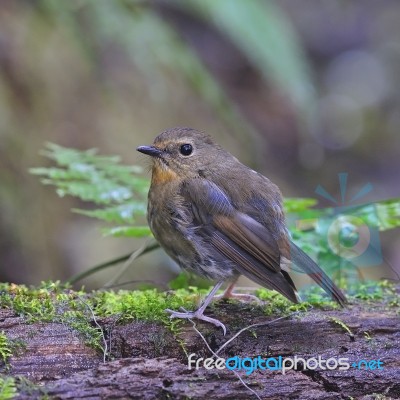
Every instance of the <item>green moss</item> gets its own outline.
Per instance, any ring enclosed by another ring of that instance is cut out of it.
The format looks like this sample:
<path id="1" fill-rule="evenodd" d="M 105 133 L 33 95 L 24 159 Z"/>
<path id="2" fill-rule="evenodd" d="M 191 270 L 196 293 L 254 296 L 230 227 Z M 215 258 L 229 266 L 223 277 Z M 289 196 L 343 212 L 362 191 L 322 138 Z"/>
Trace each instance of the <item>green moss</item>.
<path id="1" fill-rule="evenodd" d="M 57 282 L 44 282 L 37 288 L 29 288 L 23 285 L 7 284 L 4 283 L 0 285 L 0 303 L 1 307 L 9 308 L 15 311 L 19 315 L 25 318 L 29 323 L 38 322 L 52 322 L 64 324 L 73 328 L 82 334 L 86 343 L 96 348 L 101 349 L 101 343 L 102 333 L 100 329 L 92 325 L 92 316 L 90 310 L 91 299 L 87 298 L 84 292 L 76 292 L 69 289 Z"/>
<path id="2" fill-rule="evenodd" d="M 195 307 L 200 297 L 207 294 L 208 290 L 201 290 L 191 287 L 188 289 L 179 289 L 172 293 L 168 292 L 161 293 L 154 289 L 142 291 L 129 291 L 123 290 L 116 292 L 111 291 L 103 292 L 96 292 L 94 295 L 96 313 L 100 315 L 105 316 L 120 314 L 123 321 L 140 320 L 148 320 L 161 322 L 170 327 L 174 320 L 170 319 L 169 314 L 165 312 L 166 308 L 177 310 L 182 307 L 189 310 Z"/>
<path id="3" fill-rule="evenodd" d="M 352 337 L 354 336 L 350 329 L 343 321 L 336 317 L 330 316 L 329 319 L 331 321 L 335 324 L 342 328 L 342 329 Z"/>
<path id="4" fill-rule="evenodd" d="M 25 341 L 21 339 L 12 339 L 9 341 L 9 345 L 12 355 L 15 356 L 21 356 L 26 351 L 27 345 Z"/>
<path id="5" fill-rule="evenodd" d="M 4 377 L 4 378 L 0 376 L 0 400 L 6 399 L 10 399 L 14 397 L 18 394 L 25 398 L 33 398 L 43 400 L 51 399 L 48 395 L 46 387 L 39 383 L 37 384 L 31 381 L 27 378 L 22 376 L 12 377 Z M 3 386 L 5 390 L 2 393 L 2 378 L 4 382 Z M 2 397 L 8 393 L 11 397 Z"/>
<path id="6" fill-rule="evenodd" d="M 15 380 L 15 378 L 0 375 L 0 399 L 2 400 L 6 400 L 14 398 L 17 394 L 17 390 Z"/>
<path id="7" fill-rule="evenodd" d="M 295 304 L 290 301 L 283 296 L 278 293 L 274 291 L 270 291 L 263 288 L 256 290 L 256 296 L 266 303 L 262 306 L 266 315 L 283 314 L 287 314 L 299 311 L 307 311 L 311 306 L 307 303 L 303 303 Z"/>
<path id="8" fill-rule="evenodd" d="M 320 288 L 316 287 L 307 291 L 303 297 L 307 299 L 306 301 L 295 304 L 290 301 L 280 294 L 274 291 L 267 290 L 262 288 L 257 290 L 256 294 L 261 300 L 265 301 L 264 310 L 267 315 L 279 314 L 283 314 L 285 315 L 290 313 L 307 311 L 313 308 L 330 309 L 335 309 L 339 307 L 337 303 L 327 298 L 323 291 Z"/>
<path id="9" fill-rule="evenodd" d="M 209 290 L 200 290 L 196 288 L 180 289 L 173 293 L 169 292 L 161 293 L 154 289 L 141 291 L 96 291 L 89 294 L 82 291 L 73 291 L 57 282 L 43 282 L 39 288 L 29 288 L 23 285 L 7 284 L 0 284 L 0 307 L 10 308 L 29 322 L 52 322 L 64 324 L 79 332 L 84 339 L 85 343 L 99 350 L 103 350 L 103 333 L 101 328 L 95 323 L 94 319 L 111 316 L 119 317 L 118 321 L 122 323 L 134 320 L 145 320 L 163 323 L 175 334 L 179 333 L 179 326 L 183 320 L 171 319 L 165 311 L 166 307 L 176 310 L 181 308 L 194 309 L 200 297 L 206 294 Z M 11 348 L 5 346 L 7 337 L 3 336 L 3 353 L 2 349 L 2 337 L 0 334 L 0 358 L 6 359 L 10 354 Z"/>
<path id="10" fill-rule="evenodd" d="M 164 324 L 177 338 L 183 320 L 171 318 L 164 310 L 168 308 L 175 310 L 182 308 L 189 310 L 195 309 L 201 297 L 206 295 L 209 290 L 190 287 L 172 292 L 165 292 L 161 293 L 154 289 L 130 291 L 124 290 L 116 291 L 96 291 L 88 294 L 83 291 L 74 291 L 59 282 L 43 282 L 38 288 L 29 288 L 23 285 L 5 284 L 0 284 L 0 307 L 10 308 L 30 322 L 40 321 L 61 323 L 79 331 L 86 343 L 98 350 L 102 350 L 103 333 L 102 329 L 96 322 L 96 318 L 113 317 L 121 323 L 137 320 L 154 321 Z M 255 294 L 266 303 L 262 306 L 266 315 L 286 315 L 290 313 L 309 310 L 313 308 L 333 309 L 339 307 L 336 303 L 330 300 L 320 288 L 315 287 L 305 293 L 306 302 L 294 304 L 276 292 L 260 288 Z M 348 289 L 350 301 L 384 301 L 388 307 L 398 307 L 399 301 L 395 286 L 387 281 L 362 283 Z M 12 352 L 24 350 L 22 344 L 18 348 L 18 343 L 12 346 L 3 332 L 0 336 L 0 358 L 5 362 Z M 218 309 L 218 304 L 213 305 Z M 162 346 L 161 342 L 156 346 Z"/>
<path id="11" fill-rule="evenodd" d="M 9 340 L 3 330 L 1 333 L 0 331 L 0 359 L 5 365 L 12 354 L 12 352 Z"/>
<path id="12" fill-rule="evenodd" d="M 391 282 L 387 280 L 380 281 L 371 281 L 363 282 L 353 285 L 351 285 L 348 289 L 350 296 L 356 299 L 367 301 L 371 300 L 373 301 L 382 300 L 386 300 L 390 302 L 398 299 L 398 295 L 396 291 L 395 285 Z"/>
<path id="13" fill-rule="evenodd" d="M 266 314 L 286 314 L 298 311 L 306 311 L 312 308 L 329 309 L 340 309 L 340 306 L 334 301 L 327 297 L 327 295 L 319 286 L 314 286 L 302 292 L 301 297 L 307 300 L 298 304 L 294 304 L 278 293 L 274 291 L 270 291 L 262 288 L 256 291 L 256 294 L 259 298 L 267 303 L 264 307 Z M 399 296 L 393 283 L 387 280 L 373 281 L 362 282 L 349 286 L 345 291 L 350 302 L 357 301 L 384 301 L 388 307 L 399 307 L 400 303 Z"/>

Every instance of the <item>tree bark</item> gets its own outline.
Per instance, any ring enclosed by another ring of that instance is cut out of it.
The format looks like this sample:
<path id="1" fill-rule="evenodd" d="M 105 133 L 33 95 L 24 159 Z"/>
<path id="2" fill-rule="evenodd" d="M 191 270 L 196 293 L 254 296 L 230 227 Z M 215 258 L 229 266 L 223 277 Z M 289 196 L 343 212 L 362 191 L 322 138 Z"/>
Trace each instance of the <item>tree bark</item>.
<path id="1" fill-rule="evenodd" d="M 393 399 L 400 398 L 400 317 L 398 309 L 385 303 L 360 302 L 336 311 L 314 310 L 284 318 L 265 316 L 261 307 L 251 304 L 219 302 L 206 311 L 226 324 L 229 332 L 224 337 L 221 330 L 209 324 L 196 321 L 196 327 L 203 335 L 211 350 L 215 352 L 241 329 L 251 324 L 269 322 L 264 325 L 246 330 L 226 345 L 218 355 L 226 359 L 230 357 L 301 357 L 307 359 L 320 356 L 324 359 L 346 357 L 351 363 L 363 360 L 381 360 L 383 369 L 364 370 L 353 367 L 347 370 L 303 370 L 302 364 L 284 374 L 280 371 L 258 370 L 248 375 L 243 370 L 236 373 L 227 369 L 188 369 L 187 354 L 196 353 L 195 358 L 213 356 L 202 338 L 189 321 L 175 334 L 162 325 L 152 322 L 137 321 L 124 325 L 110 324 L 110 319 L 97 321 L 103 328 L 109 341 L 108 356 L 113 360 L 103 363 L 103 355 L 85 345 L 79 334 L 66 326 L 55 323 L 40 323 L 28 324 L 10 310 L 0 310 L 0 328 L 14 345 L 14 354 L 2 368 L 1 373 L 17 377 L 22 376 L 41 386 L 30 386 L 20 379 L 18 399 L 38 399 L 45 394 L 58 399 L 114 399 L 118 398 L 147 399 L 256 399 L 257 395 L 262 399 L 375 399 L 374 394 L 380 394 Z M 338 318 L 351 330 L 351 334 L 337 322 Z"/>

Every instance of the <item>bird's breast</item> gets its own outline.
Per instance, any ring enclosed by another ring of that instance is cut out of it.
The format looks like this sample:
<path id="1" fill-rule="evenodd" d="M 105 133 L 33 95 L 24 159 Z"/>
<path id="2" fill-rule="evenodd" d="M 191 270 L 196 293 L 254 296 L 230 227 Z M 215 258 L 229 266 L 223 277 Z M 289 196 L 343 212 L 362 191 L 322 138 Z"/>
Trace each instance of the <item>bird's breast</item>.
<path id="1" fill-rule="evenodd" d="M 166 166 L 161 166 L 156 164 L 153 166 L 152 173 L 152 185 L 160 185 L 169 184 L 167 183 L 178 181 L 179 179 L 178 175 L 171 169 Z"/>
<path id="2" fill-rule="evenodd" d="M 172 242 L 180 239 L 181 231 L 177 225 L 181 222 L 177 218 L 177 216 L 183 213 L 179 198 L 179 184 L 177 180 L 169 181 L 164 181 L 162 184 L 155 181 L 153 176 L 151 187 L 149 192 L 148 205 L 148 214 L 147 216 L 149 225 L 155 237 L 163 246 Z"/>

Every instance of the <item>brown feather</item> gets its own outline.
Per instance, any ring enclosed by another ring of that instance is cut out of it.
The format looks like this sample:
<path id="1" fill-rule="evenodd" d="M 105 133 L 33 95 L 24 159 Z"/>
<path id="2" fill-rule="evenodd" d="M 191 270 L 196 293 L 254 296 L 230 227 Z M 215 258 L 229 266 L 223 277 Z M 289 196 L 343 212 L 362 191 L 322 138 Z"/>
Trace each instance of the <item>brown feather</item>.
<path id="1" fill-rule="evenodd" d="M 266 266 L 275 272 L 280 272 L 280 253 L 276 242 L 266 228 L 249 217 L 244 216 L 239 213 L 235 213 L 233 216 L 229 217 L 219 215 L 213 216 L 213 225 L 222 232 L 243 249 Z"/>
<path id="2" fill-rule="evenodd" d="M 277 272 L 265 267 L 265 265 L 247 254 L 243 249 L 233 243 L 220 232 L 216 230 L 212 236 L 211 242 L 219 252 L 229 259 L 235 262 L 237 270 L 243 275 L 265 287 L 275 290 L 283 295 L 296 304 L 298 301 L 294 286 L 292 281 L 289 282 L 281 272 Z"/>

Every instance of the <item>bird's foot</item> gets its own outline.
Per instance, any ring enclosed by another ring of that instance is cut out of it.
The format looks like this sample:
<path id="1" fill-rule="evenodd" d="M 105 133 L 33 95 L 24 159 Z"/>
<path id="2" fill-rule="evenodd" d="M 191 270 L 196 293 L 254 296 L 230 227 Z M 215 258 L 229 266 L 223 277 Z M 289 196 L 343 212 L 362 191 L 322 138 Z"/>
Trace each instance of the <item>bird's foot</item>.
<path id="1" fill-rule="evenodd" d="M 212 324 L 218 327 L 222 328 L 225 337 L 226 333 L 226 328 L 224 324 L 220 321 L 216 319 L 209 317 L 208 317 L 203 314 L 204 309 L 203 311 L 201 308 L 197 310 L 192 312 L 188 311 L 183 308 L 180 308 L 184 311 L 183 312 L 179 312 L 169 309 L 164 310 L 170 314 L 170 318 L 174 318 L 193 319 L 195 318 Z"/>

